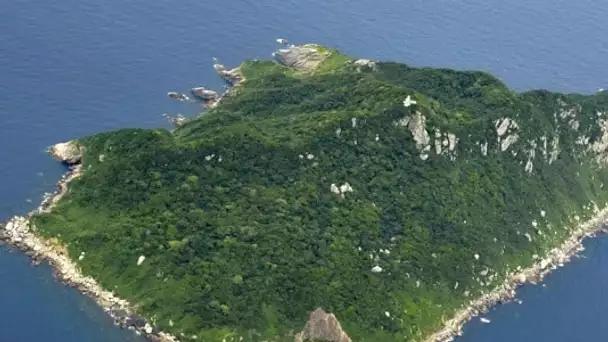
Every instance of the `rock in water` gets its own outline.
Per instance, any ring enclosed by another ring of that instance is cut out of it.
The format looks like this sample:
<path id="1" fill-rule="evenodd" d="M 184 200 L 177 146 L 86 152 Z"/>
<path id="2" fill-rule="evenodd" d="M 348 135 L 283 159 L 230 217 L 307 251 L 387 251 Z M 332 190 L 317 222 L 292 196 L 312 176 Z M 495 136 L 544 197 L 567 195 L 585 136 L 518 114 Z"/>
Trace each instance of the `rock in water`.
<path id="1" fill-rule="evenodd" d="M 82 158 L 83 148 L 75 141 L 66 141 L 68 142 L 59 143 L 52 146 L 47 150 L 56 160 L 60 161 L 69 165 L 74 165 L 80 163 Z"/>
<path id="2" fill-rule="evenodd" d="M 194 96 L 206 101 L 212 101 L 217 99 L 218 97 L 218 93 L 212 90 L 204 88 L 205 87 L 196 87 L 191 89 L 191 92 Z"/>
<path id="3" fill-rule="evenodd" d="M 176 92 L 170 91 L 172 92 L 168 92 L 167 94 L 170 99 L 176 100 L 181 102 L 190 100 L 188 96 L 182 93 Z"/>
<path id="4" fill-rule="evenodd" d="M 308 321 L 305 326 L 304 330 L 299 333 L 295 336 L 295 342 L 316 341 L 339 342 L 350 342 L 351 340 L 349 336 L 343 331 L 341 326 L 334 314 L 326 313 L 322 308 L 318 308 L 311 313 Z"/>

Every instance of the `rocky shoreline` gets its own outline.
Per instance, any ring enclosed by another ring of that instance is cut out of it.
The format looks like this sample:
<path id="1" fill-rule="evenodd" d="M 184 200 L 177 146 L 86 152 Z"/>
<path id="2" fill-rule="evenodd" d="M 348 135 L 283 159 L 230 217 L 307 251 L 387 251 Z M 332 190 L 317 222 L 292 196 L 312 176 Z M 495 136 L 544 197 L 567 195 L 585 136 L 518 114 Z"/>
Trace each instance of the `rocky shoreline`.
<path id="1" fill-rule="evenodd" d="M 492 307 L 515 299 L 517 287 L 527 283 L 536 284 L 542 281 L 547 274 L 569 262 L 572 257 L 584 250 L 582 243 L 585 238 L 594 236 L 598 233 L 607 231 L 604 224 L 608 219 L 608 206 L 602 210 L 597 210 L 593 218 L 579 225 L 561 245 L 552 249 L 546 253 L 545 257 L 538 259 L 539 261 L 530 267 L 526 268 L 519 267 L 514 271 L 507 274 L 505 282 L 501 285 L 473 300 L 464 308 L 458 310 L 451 319 L 443 322 L 443 328 L 425 338 L 422 342 L 448 342 L 461 335 L 463 326 L 475 317 L 486 312 Z"/>
<path id="2" fill-rule="evenodd" d="M 34 263 L 45 261 L 49 262 L 57 276 L 64 284 L 74 287 L 91 298 L 103 308 L 113 319 L 116 325 L 128 329 L 145 336 L 153 342 L 178 342 L 177 338 L 167 333 L 159 331 L 154 327 L 154 322 L 149 322 L 137 315 L 132 305 L 125 300 L 119 298 L 109 291 L 105 290 L 91 277 L 84 275 L 78 265 L 69 256 L 66 248 L 54 239 L 45 239 L 38 235 L 31 219 L 34 215 L 51 212 L 61 198 L 67 194 L 69 190 L 68 186 L 70 182 L 80 176 L 83 172 L 81 163 L 82 149 L 75 141 L 53 145 L 48 152 L 56 159 L 68 165 L 70 170 L 58 181 L 56 190 L 54 194 L 46 193 L 40 206 L 25 216 L 14 216 L 4 224 L 0 224 L 0 240 L 19 249 L 32 258 Z"/>

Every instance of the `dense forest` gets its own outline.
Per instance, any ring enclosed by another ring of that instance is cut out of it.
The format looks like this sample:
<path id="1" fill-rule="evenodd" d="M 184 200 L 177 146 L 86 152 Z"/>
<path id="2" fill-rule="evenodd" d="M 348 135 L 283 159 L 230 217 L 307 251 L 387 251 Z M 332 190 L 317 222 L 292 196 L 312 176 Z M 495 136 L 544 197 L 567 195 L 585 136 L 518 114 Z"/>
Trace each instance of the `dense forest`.
<path id="1" fill-rule="evenodd" d="M 245 79 L 218 106 L 172 132 L 165 130 L 124 129 L 79 139 L 85 149 L 83 173 L 53 213 L 35 217 L 40 233 L 63 241 L 86 274 L 94 276 L 105 287 L 136 304 L 143 315 L 153 320 L 160 329 L 200 341 L 293 341 L 293 333 L 302 329 L 310 312 L 319 306 L 335 314 L 353 341 L 420 341 L 466 302 L 502 282 L 506 270 L 533 262 L 533 258 L 560 242 L 569 229 L 608 202 L 608 193 L 602 190 L 608 174 L 603 167 L 602 123 L 608 113 L 608 92 L 593 95 L 559 94 L 542 90 L 516 93 L 488 73 L 412 67 L 395 62 L 359 63 L 335 52 L 314 71 L 300 72 L 271 61 L 249 61 L 240 66 Z M 143 255 L 147 259 L 138 267 L 137 260 Z"/>

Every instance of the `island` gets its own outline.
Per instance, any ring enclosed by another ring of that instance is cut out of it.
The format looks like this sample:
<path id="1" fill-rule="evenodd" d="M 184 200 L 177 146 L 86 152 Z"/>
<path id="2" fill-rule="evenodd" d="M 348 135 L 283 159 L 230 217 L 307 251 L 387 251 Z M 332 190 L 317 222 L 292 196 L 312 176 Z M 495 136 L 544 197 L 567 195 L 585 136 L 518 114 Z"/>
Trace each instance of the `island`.
<path id="1" fill-rule="evenodd" d="M 330 341 L 335 342 L 446 341 L 459 334 L 463 324 L 490 306 L 513 298 L 517 285 L 540 281 L 547 272 L 566 263 L 581 247 L 580 240 L 600 230 L 608 212 L 608 169 L 608 93 L 563 94 L 542 90 L 515 92 L 489 73 L 414 66 L 349 57 L 334 49 L 315 44 L 281 46 L 271 61 L 250 60 L 231 70 L 218 63 L 214 69 L 232 85 L 198 118 L 182 119 L 176 129 L 124 129 L 85 137 L 53 146 L 50 153 L 71 167 L 55 194 L 47 196 L 40 208 L 24 217 L 15 217 L 2 226 L 2 238 L 39 258 L 49 260 L 63 279 L 91 296 L 124 326 L 149 336 L 153 341 Z M 193 89 L 195 96 L 206 88 Z"/>

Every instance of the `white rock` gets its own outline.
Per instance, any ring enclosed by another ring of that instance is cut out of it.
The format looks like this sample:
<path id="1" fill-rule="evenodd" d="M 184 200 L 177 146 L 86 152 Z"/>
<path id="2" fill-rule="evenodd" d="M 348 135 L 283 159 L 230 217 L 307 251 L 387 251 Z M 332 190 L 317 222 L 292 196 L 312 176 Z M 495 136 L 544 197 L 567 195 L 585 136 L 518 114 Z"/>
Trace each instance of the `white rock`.
<path id="1" fill-rule="evenodd" d="M 339 189 L 342 194 L 344 194 L 348 192 L 352 192 L 353 190 L 353 189 L 349 183 L 345 183 L 339 187 L 341 188 Z"/>
<path id="2" fill-rule="evenodd" d="M 544 218 L 546 214 L 546 211 L 545 210 L 541 210 L 540 213 L 541 217 L 543 217 Z"/>
<path id="3" fill-rule="evenodd" d="M 501 142 L 501 151 L 506 151 L 510 146 L 518 141 L 519 137 L 516 133 L 509 135 L 504 139 Z"/>
<path id="4" fill-rule="evenodd" d="M 540 264 L 540 268 L 543 269 L 548 268 L 546 267 L 550 264 L 550 260 L 548 259 L 543 259 Z"/>
<path id="5" fill-rule="evenodd" d="M 146 257 L 143 255 L 142 255 L 138 258 L 137 263 L 138 267 L 140 265 L 145 261 Z"/>
<path id="6" fill-rule="evenodd" d="M 379 273 L 383 271 L 382 267 L 381 267 L 377 265 L 375 266 L 370 270 L 374 273 Z"/>
<path id="7" fill-rule="evenodd" d="M 414 99 L 413 101 L 411 97 L 409 94 L 403 102 L 403 104 L 406 108 L 411 106 L 412 105 L 417 103 Z"/>
<path id="8" fill-rule="evenodd" d="M 390 316 L 390 312 L 386 311 L 385 312 L 385 316 L 388 318 L 390 318 L 391 314 Z"/>
<path id="9" fill-rule="evenodd" d="M 78 145 L 75 141 L 66 141 L 68 142 L 59 143 L 52 146 L 48 150 L 51 155 L 56 159 L 62 162 L 69 164 L 76 164 L 80 162 L 82 158 L 82 147 Z"/>
<path id="10" fill-rule="evenodd" d="M 332 183 L 330 187 L 330 191 L 335 194 L 340 194 L 340 189 L 336 186 L 337 185 Z"/>
<path id="11" fill-rule="evenodd" d="M 351 120 L 351 122 L 352 128 L 356 128 L 357 124 L 357 119 L 356 117 L 352 117 Z"/>
<path id="12" fill-rule="evenodd" d="M 501 137 L 506 133 L 509 128 L 514 128 L 514 129 L 518 128 L 518 125 L 512 119 L 508 118 L 503 118 L 495 121 L 496 131 L 498 136 Z"/>
<path id="13" fill-rule="evenodd" d="M 307 155 L 307 159 L 310 160 L 314 159 L 314 155 L 310 153 L 308 154 Z"/>
<path id="14" fill-rule="evenodd" d="M 474 254 L 474 256 L 475 260 L 479 260 L 480 257 L 479 254 Z"/>
<path id="15" fill-rule="evenodd" d="M 488 148 L 488 142 L 485 142 L 480 145 L 482 155 L 485 156 L 487 156 Z"/>
<path id="16" fill-rule="evenodd" d="M 358 66 L 366 66 L 372 68 L 373 68 L 376 66 L 376 62 L 366 59 L 358 59 L 352 63 Z"/>
<path id="17" fill-rule="evenodd" d="M 458 139 L 455 134 L 451 133 L 448 133 L 447 136 L 449 143 L 449 151 L 453 152 L 455 149 L 457 145 L 458 141 Z"/>
<path id="18" fill-rule="evenodd" d="M 153 331 L 152 325 L 151 327 L 147 322 L 144 327 L 144 331 L 148 334 L 151 334 Z"/>
<path id="19" fill-rule="evenodd" d="M 414 139 L 416 143 L 416 147 L 421 150 L 428 147 L 430 151 L 429 141 L 430 143 L 430 136 L 426 129 L 426 117 L 417 111 L 412 117 L 409 121 L 408 128 L 412 134 Z"/>

